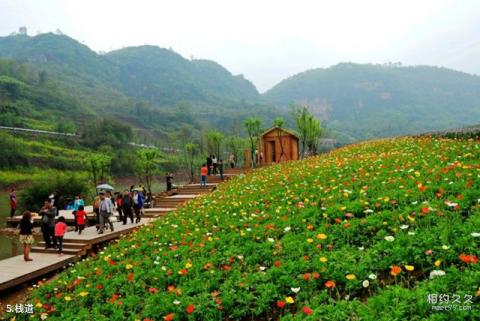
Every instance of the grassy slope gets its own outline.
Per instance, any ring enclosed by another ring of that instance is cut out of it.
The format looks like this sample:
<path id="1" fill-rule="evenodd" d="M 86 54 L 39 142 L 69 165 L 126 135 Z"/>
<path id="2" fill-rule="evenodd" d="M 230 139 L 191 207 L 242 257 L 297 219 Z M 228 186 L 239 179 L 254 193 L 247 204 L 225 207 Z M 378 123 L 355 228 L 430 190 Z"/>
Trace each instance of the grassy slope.
<path id="1" fill-rule="evenodd" d="M 173 320 L 297 320 L 472 320 L 480 318 L 480 312 L 476 308 L 480 274 L 479 264 L 468 264 L 459 259 L 459 254 L 479 255 L 479 238 L 470 234 L 480 231 L 480 168 L 478 164 L 480 149 L 478 142 L 423 138 L 400 138 L 352 145 L 313 159 L 261 169 L 226 184 L 210 195 L 199 198 L 181 209 L 109 247 L 97 257 L 89 259 L 70 268 L 55 282 L 41 287 L 31 294 L 38 313 L 50 313 L 48 319 L 105 320 L 168 319 L 173 316 Z M 432 312 L 427 300 L 428 293 L 473 295 L 474 312 Z M 428 277 L 433 270 L 444 270 L 447 275 L 432 279 Z M 392 265 L 400 267 L 401 271 L 396 277 L 390 273 Z M 276 301 L 284 301 L 294 300 L 280 309 Z M 330 290 L 325 285 L 328 280 L 336 283 Z M 190 304 L 195 308 L 192 314 L 185 312 Z M 312 315 L 306 314 L 305 306 L 313 310 Z M 406 271 L 406 265 L 414 266 L 414 271 Z M 394 236 L 391 243 L 386 236 Z M 369 287 L 362 286 L 369 279 Z"/>

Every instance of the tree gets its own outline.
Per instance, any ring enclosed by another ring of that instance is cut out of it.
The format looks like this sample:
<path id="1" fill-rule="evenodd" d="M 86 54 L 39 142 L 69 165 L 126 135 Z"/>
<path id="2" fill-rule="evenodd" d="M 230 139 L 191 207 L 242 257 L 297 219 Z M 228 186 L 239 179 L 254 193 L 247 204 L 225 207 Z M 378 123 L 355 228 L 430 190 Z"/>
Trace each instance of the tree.
<path id="1" fill-rule="evenodd" d="M 111 157 L 105 154 L 94 154 L 87 158 L 85 166 L 88 170 L 90 174 L 90 179 L 95 187 L 100 183 L 106 183 L 110 169 L 111 163 Z"/>
<path id="2" fill-rule="evenodd" d="M 260 119 L 256 118 L 247 118 L 244 123 L 245 128 L 247 132 L 249 138 L 250 148 L 251 166 L 255 168 L 255 154 L 256 146 L 258 142 L 259 135 L 261 134 L 262 121 Z"/>
<path id="3" fill-rule="evenodd" d="M 158 160 L 160 154 L 158 150 L 154 148 L 148 148 L 144 149 L 140 149 L 136 151 L 137 161 L 136 160 L 137 173 L 140 180 L 144 182 L 147 188 L 148 192 L 151 192 L 152 183 L 154 176 L 159 174 L 160 170 L 160 166 Z"/>
<path id="4" fill-rule="evenodd" d="M 212 131 L 207 132 L 207 143 L 208 149 L 210 154 L 215 154 L 219 160 L 220 158 L 221 160 L 221 148 L 224 138 L 224 136 L 222 132 L 212 130 Z"/>
<path id="5" fill-rule="evenodd" d="M 185 154 L 185 160 L 188 167 L 190 179 L 191 184 L 192 183 L 194 182 L 195 174 L 195 162 L 198 155 L 198 145 L 194 143 L 190 142 L 185 144 L 184 152 Z"/>
<path id="6" fill-rule="evenodd" d="M 308 106 L 294 106 L 293 112 L 302 145 L 301 152 L 301 158 L 304 158 L 305 154 L 307 151 L 313 154 L 317 154 L 318 150 L 318 146 L 319 140 L 323 132 L 321 125 L 320 120 L 316 119 L 311 113 Z"/>
<path id="7" fill-rule="evenodd" d="M 274 119 L 273 124 L 276 129 L 277 137 L 279 141 L 280 147 L 280 161 L 282 161 L 284 157 L 284 146 L 282 138 L 282 130 L 284 126 L 285 122 L 283 118 L 281 117 L 277 117 L 279 118 Z"/>
<path id="8" fill-rule="evenodd" d="M 226 138 L 225 143 L 226 147 L 230 153 L 234 155 L 236 163 L 238 164 L 240 159 L 241 159 L 241 154 L 244 150 L 247 145 L 247 143 L 245 139 L 237 136 L 230 136 Z"/>

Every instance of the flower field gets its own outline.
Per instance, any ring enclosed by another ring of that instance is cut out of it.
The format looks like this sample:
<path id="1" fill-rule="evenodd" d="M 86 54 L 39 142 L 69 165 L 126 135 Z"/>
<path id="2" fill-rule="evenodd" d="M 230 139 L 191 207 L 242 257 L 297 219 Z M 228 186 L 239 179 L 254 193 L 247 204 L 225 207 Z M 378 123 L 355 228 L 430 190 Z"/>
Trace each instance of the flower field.
<path id="1" fill-rule="evenodd" d="M 56 281 L 39 287 L 32 292 L 31 301 L 35 307 L 34 318 L 53 320 L 210 320 L 480 320 L 480 266 L 478 262 L 480 239 L 480 147 L 478 141 L 423 138 L 399 138 L 362 143 L 342 148 L 318 157 L 257 170 L 222 185 L 217 191 L 199 198 L 173 213 L 107 247 L 104 251 L 67 269 Z M 434 311 L 432 305 L 452 305 L 458 295 L 457 307 L 470 306 L 471 310 Z"/>

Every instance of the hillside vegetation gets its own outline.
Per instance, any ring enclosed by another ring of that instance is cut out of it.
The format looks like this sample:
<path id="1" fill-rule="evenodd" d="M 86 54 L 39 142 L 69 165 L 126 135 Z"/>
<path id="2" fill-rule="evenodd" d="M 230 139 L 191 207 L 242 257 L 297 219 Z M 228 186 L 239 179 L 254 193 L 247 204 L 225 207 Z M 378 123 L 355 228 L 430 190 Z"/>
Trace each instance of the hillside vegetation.
<path id="1" fill-rule="evenodd" d="M 480 270 L 478 262 L 480 235 L 480 144 L 473 140 L 432 139 L 428 138 L 400 138 L 367 142 L 342 148 L 318 157 L 259 169 L 224 184 L 212 194 L 200 197 L 187 205 L 109 246 L 95 258 L 90 258 L 69 268 L 58 279 L 35 290 L 30 297 L 37 308 L 35 318 L 90 320 L 286 320 L 472 320 L 480 318 L 478 306 Z M 457 295 L 462 299 L 460 305 L 473 306 L 471 311 L 462 310 L 434 312 L 427 300 L 431 293 Z M 470 296 L 472 303 L 464 303 Z"/>
<path id="2" fill-rule="evenodd" d="M 313 69 L 293 76 L 283 81 L 264 94 L 265 98 L 275 104 L 286 105 L 293 103 L 307 104 L 311 106 L 315 114 L 323 119 L 328 127 L 339 132 L 339 139 L 345 142 L 384 136 L 391 136 L 462 127 L 479 123 L 480 117 L 480 77 L 443 68 L 423 66 L 413 67 L 403 67 L 395 65 L 366 65 L 346 63 L 323 69 Z"/>

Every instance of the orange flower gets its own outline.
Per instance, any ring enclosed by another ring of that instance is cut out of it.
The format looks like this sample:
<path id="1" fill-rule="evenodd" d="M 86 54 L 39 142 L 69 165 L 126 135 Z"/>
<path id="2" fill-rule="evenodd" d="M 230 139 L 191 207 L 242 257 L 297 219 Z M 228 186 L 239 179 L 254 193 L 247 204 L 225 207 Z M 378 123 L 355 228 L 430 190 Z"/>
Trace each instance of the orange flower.
<path id="1" fill-rule="evenodd" d="M 402 271 L 401 267 L 397 266 L 392 266 L 391 269 L 390 273 L 392 276 L 396 276 L 402 272 Z"/>
<path id="2" fill-rule="evenodd" d="M 329 280 L 325 282 L 325 287 L 331 289 L 331 288 L 335 288 L 336 284 L 334 281 L 330 280 Z"/>
<path id="3" fill-rule="evenodd" d="M 461 253 L 463 254 L 459 255 L 459 259 L 465 263 L 470 264 L 474 264 L 478 263 L 478 257 L 474 255 L 468 255 Z"/>
<path id="4" fill-rule="evenodd" d="M 174 320 L 174 315 L 175 314 L 171 313 L 163 317 L 165 321 L 170 321 Z"/>
<path id="5" fill-rule="evenodd" d="M 193 304 L 189 304 L 187 308 L 186 309 L 187 314 L 192 314 L 194 312 L 195 308 Z"/>
<path id="6" fill-rule="evenodd" d="M 428 214 L 430 211 L 431 210 L 427 207 L 423 207 L 425 208 L 422 208 L 422 213 L 424 214 Z"/>
<path id="7" fill-rule="evenodd" d="M 283 301 L 277 301 L 277 307 L 281 308 L 285 308 L 284 307 L 286 303 Z"/>
<path id="8" fill-rule="evenodd" d="M 127 279 L 128 277 L 128 281 L 133 282 L 134 278 L 134 274 L 133 273 L 129 273 Z"/>
<path id="9" fill-rule="evenodd" d="M 303 313 L 304 313 L 308 315 L 309 315 L 313 313 L 313 310 L 308 307 L 303 307 L 302 309 Z"/>

